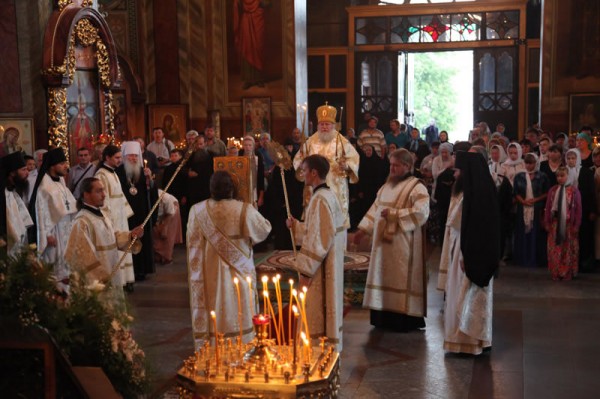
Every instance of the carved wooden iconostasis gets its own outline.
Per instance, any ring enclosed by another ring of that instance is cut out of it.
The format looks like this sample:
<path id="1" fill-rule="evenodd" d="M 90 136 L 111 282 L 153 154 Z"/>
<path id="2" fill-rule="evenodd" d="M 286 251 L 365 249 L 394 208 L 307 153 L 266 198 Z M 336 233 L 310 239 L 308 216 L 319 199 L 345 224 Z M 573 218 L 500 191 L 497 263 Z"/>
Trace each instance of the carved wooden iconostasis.
<path id="1" fill-rule="evenodd" d="M 121 76 L 116 48 L 110 31 L 106 22 L 100 13 L 92 8 L 92 0 L 58 0 L 47 26 L 44 41 L 43 76 L 47 89 L 48 105 L 48 133 L 49 145 L 64 148 L 68 158 L 74 159 L 78 147 L 91 147 L 93 141 L 97 140 L 100 134 L 105 134 L 111 142 L 115 131 L 115 110 L 112 92 L 120 87 Z"/>

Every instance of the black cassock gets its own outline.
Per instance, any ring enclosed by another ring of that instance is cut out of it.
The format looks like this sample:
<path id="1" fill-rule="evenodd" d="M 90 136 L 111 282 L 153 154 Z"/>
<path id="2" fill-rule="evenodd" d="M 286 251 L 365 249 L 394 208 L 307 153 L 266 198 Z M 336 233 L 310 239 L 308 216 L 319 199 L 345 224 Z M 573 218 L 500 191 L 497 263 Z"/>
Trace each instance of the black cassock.
<path id="1" fill-rule="evenodd" d="M 142 170 L 140 172 L 140 178 L 138 182 L 130 182 L 125 173 L 124 164 L 115 169 L 118 176 L 124 193 L 134 213 L 128 220 L 130 230 L 142 224 L 149 212 L 152 206 L 158 198 L 158 191 L 153 182 L 149 188 Z M 156 221 L 157 217 L 157 212 L 155 212 L 150 220 L 145 226 L 141 252 L 133 257 L 134 270 L 136 281 L 143 280 L 146 275 L 155 271 L 153 251 L 152 228 Z"/>

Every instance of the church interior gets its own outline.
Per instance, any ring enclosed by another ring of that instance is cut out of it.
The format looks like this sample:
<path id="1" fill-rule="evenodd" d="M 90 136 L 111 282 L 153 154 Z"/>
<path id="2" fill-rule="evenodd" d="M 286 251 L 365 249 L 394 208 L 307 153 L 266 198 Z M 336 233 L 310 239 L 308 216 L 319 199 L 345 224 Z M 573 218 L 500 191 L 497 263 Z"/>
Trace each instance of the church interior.
<path id="1" fill-rule="evenodd" d="M 326 103 L 337 108 L 338 130 L 344 134 L 364 123 L 363 113 L 377 114 L 382 131 L 393 119 L 411 117 L 399 54 L 403 53 L 473 50 L 473 100 L 473 122 L 486 121 L 490 127 L 504 123 L 507 137 L 521 140 L 529 127 L 535 126 L 552 136 L 562 132 L 571 134 L 588 125 L 593 128 L 594 144 L 600 128 L 600 5 L 597 1 L 577 0 L 259 0 L 0 0 L 0 122 L 3 146 L 7 145 L 5 132 L 12 127 L 19 129 L 19 146 L 29 155 L 39 148 L 61 147 L 73 165 L 79 148 L 102 142 L 120 143 L 139 137 L 152 142 L 152 128 L 160 127 L 177 148 L 185 149 L 188 130 L 203 131 L 209 124 L 224 142 L 267 131 L 275 142 L 283 143 L 295 127 L 308 137 L 317 129 L 316 108 Z M 600 327 L 600 274 L 588 273 L 566 285 L 547 279 L 547 270 L 502 266 L 494 285 L 494 345 L 491 351 L 475 357 L 444 353 L 443 293 L 435 289 L 441 248 L 435 246 L 427 254 L 429 276 L 426 330 L 402 334 L 374 329 L 369 323 L 369 313 L 356 302 L 347 308 L 344 320 L 344 349 L 340 356 L 339 387 L 332 398 L 593 398 L 600 391 L 599 368 L 600 346 L 594 343 Z M 178 245 L 171 264 L 162 265 L 127 296 L 134 319 L 131 331 L 146 354 L 151 374 L 147 398 L 179 398 L 176 374 L 193 351 L 185 245 Z M 239 27 L 240 3 L 256 3 L 260 9 L 261 40 L 244 37 L 248 32 Z M 76 374 L 90 397 L 116 397 L 105 377 L 80 369 Z M 0 349 L 14 346 L 17 339 L 26 349 L 35 343 L 13 337 L 1 328 Z M 266 267 L 274 251 L 269 247 L 254 252 L 255 265 Z M 493 63 L 491 87 L 482 66 Z M 43 390 L 57 392 L 53 381 Z M 58 373 L 68 367 L 56 360 Z"/>

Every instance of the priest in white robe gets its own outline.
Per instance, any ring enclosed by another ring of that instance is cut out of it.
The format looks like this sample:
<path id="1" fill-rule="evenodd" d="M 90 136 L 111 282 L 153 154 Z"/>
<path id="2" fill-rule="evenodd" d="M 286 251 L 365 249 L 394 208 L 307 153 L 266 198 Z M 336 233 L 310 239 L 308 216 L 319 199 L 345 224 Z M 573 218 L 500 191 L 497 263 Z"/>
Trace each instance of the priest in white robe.
<path id="1" fill-rule="evenodd" d="M 427 276 L 424 255 L 425 238 L 422 229 L 428 219 L 430 198 L 426 187 L 416 178 L 410 174 L 413 164 L 413 156 L 406 149 L 400 149 L 390 153 L 390 175 L 387 182 L 379 191 L 375 201 L 359 225 L 359 229 L 354 238 L 357 245 L 365 234 L 372 236 L 372 250 L 363 303 L 363 307 L 371 310 L 371 324 L 379 328 L 389 329 L 400 332 L 406 332 L 425 327 L 427 282 Z"/>
<path id="2" fill-rule="evenodd" d="M 306 184 L 313 188 L 313 193 L 306 209 L 304 222 L 299 222 L 292 218 L 287 220 L 288 227 L 292 227 L 301 249 L 298 254 L 295 265 L 301 276 L 299 287 L 308 286 L 306 305 L 307 320 L 312 340 L 325 336 L 328 342 L 336 345 L 337 351 L 342 351 L 343 295 L 343 283 L 345 238 L 344 215 L 334 193 L 325 183 L 329 169 L 328 159 L 318 155 L 312 155 L 304 159 L 301 166 Z"/>
<path id="3" fill-rule="evenodd" d="M 95 175 L 102 183 L 106 191 L 107 196 L 101 209 L 104 215 L 110 219 L 115 230 L 120 231 L 129 231 L 128 219 L 133 215 L 133 211 L 128 202 L 123 192 L 121 184 L 115 170 L 122 163 L 122 153 L 119 147 L 112 145 L 107 145 L 102 153 L 102 158 Z M 128 253 L 121 267 L 120 275 L 121 274 L 120 280 L 130 291 L 135 280 L 132 257 L 131 253 Z M 123 256 L 123 252 L 119 251 L 119 256 Z"/>
<path id="4" fill-rule="evenodd" d="M 7 251 L 8 255 L 13 256 L 17 255 L 24 246 L 28 245 L 28 239 L 27 228 L 33 225 L 33 221 L 23 200 L 21 194 L 27 190 L 28 184 L 28 172 L 25 160 L 22 152 L 14 152 L 2 158 L 3 179 L 5 188 L 4 190 L 6 206 L 7 246 Z"/>
<path id="5" fill-rule="evenodd" d="M 123 291 L 120 271 L 114 269 L 118 264 L 121 252 L 117 249 L 125 250 L 134 236 L 139 237 L 143 236 L 143 229 L 138 227 L 131 232 L 127 231 L 115 231 L 111 221 L 101 210 L 107 196 L 103 183 L 98 178 L 85 178 L 81 184 L 81 190 L 82 196 L 78 204 L 80 209 L 74 218 L 72 230 L 65 251 L 65 259 L 73 271 L 77 271 L 85 275 L 86 283 L 90 285 L 96 282 L 103 284 L 110 284 L 112 291 L 117 293 L 117 298 L 122 296 Z M 141 247 L 138 243 L 133 249 L 138 251 Z"/>
<path id="6" fill-rule="evenodd" d="M 271 229 L 271 225 L 252 205 L 233 199 L 234 184 L 230 175 L 224 171 L 218 171 L 213 174 L 210 181 L 211 198 L 193 206 L 190 211 L 187 229 L 187 254 L 192 324 L 195 348 L 200 348 L 205 341 L 214 339 L 214 331 L 210 312 L 215 310 L 218 333 L 235 340 L 240 333 L 236 287 L 233 282 L 234 277 L 238 278 L 240 286 L 240 296 L 242 311 L 242 324 L 241 328 L 244 344 L 254 339 L 252 316 L 258 313 L 256 289 L 257 285 L 252 246 L 266 239 Z M 250 293 L 245 278 L 250 276 L 252 284 L 252 297 Z"/>
<path id="7" fill-rule="evenodd" d="M 66 185 L 64 179 L 68 172 L 68 163 L 62 148 L 54 148 L 44 154 L 43 162 L 38 175 L 30 203 L 30 214 L 35 216 L 37 240 L 37 249 L 43 261 L 54 265 L 54 274 L 59 284 L 59 288 L 67 288 L 70 272 L 67 264 L 64 259 L 65 248 L 71 231 L 72 219 L 77 210 L 76 201 L 71 192 Z"/>
<path id="8" fill-rule="evenodd" d="M 344 226 L 346 230 L 350 227 L 349 210 L 349 191 L 348 180 L 353 184 L 358 182 L 358 174 L 360 157 L 356 150 L 347 139 L 335 130 L 336 116 L 337 112 L 336 108 L 328 105 L 323 105 L 317 109 L 318 129 L 317 133 L 308 138 L 300 147 L 293 160 L 293 164 L 299 178 L 302 179 L 300 168 L 304 159 L 310 155 L 317 154 L 327 158 L 330 164 L 330 170 L 326 182 L 336 196 L 344 215 Z"/>
<path id="9" fill-rule="evenodd" d="M 449 209 L 439 271 L 438 289 L 445 291 L 446 296 L 444 314 L 444 351 L 477 355 L 492 346 L 493 275 L 497 268 L 500 257 L 500 246 L 498 242 L 500 226 L 500 217 L 494 182 L 486 166 L 486 162 L 480 154 L 458 151 L 456 160 L 457 176 Z"/>

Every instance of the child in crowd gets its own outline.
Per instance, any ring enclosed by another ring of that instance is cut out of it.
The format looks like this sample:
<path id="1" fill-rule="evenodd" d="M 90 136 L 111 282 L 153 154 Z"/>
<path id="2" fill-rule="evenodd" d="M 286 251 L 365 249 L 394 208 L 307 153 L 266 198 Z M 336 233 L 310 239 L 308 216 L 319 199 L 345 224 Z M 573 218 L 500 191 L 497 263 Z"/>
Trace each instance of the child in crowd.
<path id="1" fill-rule="evenodd" d="M 577 275 L 578 269 L 579 249 L 578 232 L 581 221 L 582 213 L 581 199 L 579 191 L 575 186 L 567 184 L 568 176 L 568 171 L 566 167 L 559 167 L 556 172 L 557 185 L 553 186 L 548 193 L 545 210 L 545 226 L 548 233 L 547 245 L 548 265 L 553 280 L 570 280 Z"/>

